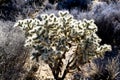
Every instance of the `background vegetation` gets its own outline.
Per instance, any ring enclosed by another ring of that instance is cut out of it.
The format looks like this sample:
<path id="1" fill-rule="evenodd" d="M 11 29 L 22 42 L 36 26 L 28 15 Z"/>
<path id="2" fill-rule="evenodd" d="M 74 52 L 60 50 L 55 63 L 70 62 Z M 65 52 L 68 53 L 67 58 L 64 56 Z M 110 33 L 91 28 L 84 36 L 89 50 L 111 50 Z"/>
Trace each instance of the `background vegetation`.
<path id="1" fill-rule="evenodd" d="M 54 13 L 57 15 L 58 10 L 67 10 L 78 20 L 82 20 L 85 18 L 89 20 L 94 18 L 96 24 L 98 28 L 98 33 L 97 31 L 98 36 L 103 40 L 100 44 L 109 44 L 113 47 L 111 52 L 106 52 L 104 56 L 104 58 L 99 58 L 94 60 L 90 63 L 88 63 L 83 66 L 81 71 L 77 71 L 68 75 L 66 79 L 77 80 L 81 79 L 98 80 L 102 79 L 103 80 L 119 80 L 120 76 L 120 68 L 119 70 L 120 62 L 120 13 L 120 1 L 118 0 L 94 0 L 96 1 L 90 0 L 0 0 L 0 80 L 27 80 L 34 79 L 43 80 L 47 78 L 53 78 L 50 71 L 48 67 L 44 62 L 40 61 L 39 64 L 34 61 L 31 60 L 31 56 L 34 51 L 35 50 L 29 49 L 24 47 L 25 36 L 23 32 L 17 27 L 18 28 L 13 28 L 14 23 L 18 20 L 22 19 L 31 18 L 36 18 L 41 19 L 40 15 L 44 13 L 51 14 L 49 13 Z M 44 72 L 41 71 L 46 71 L 43 76 L 43 74 L 40 74 Z M 46 69 L 42 68 L 46 66 Z M 45 73 L 47 72 L 50 74 Z"/>

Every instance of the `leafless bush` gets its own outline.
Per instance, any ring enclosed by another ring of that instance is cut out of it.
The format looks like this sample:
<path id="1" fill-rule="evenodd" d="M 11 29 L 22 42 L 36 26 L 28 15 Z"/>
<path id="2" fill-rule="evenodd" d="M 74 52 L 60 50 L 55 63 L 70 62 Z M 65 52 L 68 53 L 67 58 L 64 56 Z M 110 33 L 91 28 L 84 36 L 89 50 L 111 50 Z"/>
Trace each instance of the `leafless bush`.
<path id="1" fill-rule="evenodd" d="M 102 61 L 101 59 L 99 63 L 90 62 L 90 63 L 83 66 L 81 71 L 80 72 L 76 72 L 74 75 L 74 80 L 80 80 L 80 79 L 84 80 L 82 79 L 87 80 L 119 80 L 120 78 L 120 67 L 119 69 L 120 63 L 120 56 L 119 55 L 114 58 L 110 60 L 109 58 L 107 62 L 107 63 L 102 62 Z"/>
<path id="2" fill-rule="evenodd" d="M 12 27 L 14 23 L 12 22 L 6 22 L 0 21 L 0 80 L 21 80 L 26 72 L 26 71 L 23 67 L 25 63 L 28 56 L 28 49 L 24 48 L 24 36 L 20 30 L 18 29 L 16 29 Z"/>

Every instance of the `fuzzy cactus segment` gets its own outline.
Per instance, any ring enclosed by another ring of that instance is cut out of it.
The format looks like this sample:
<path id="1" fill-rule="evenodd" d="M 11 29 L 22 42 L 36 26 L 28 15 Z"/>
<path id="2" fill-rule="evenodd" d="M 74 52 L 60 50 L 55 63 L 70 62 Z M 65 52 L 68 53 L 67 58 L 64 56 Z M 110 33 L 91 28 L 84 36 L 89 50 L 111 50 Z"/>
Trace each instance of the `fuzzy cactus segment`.
<path id="1" fill-rule="evenodd" d="M 94 23 L 94 20 L 87 20 L 85 19 L 82 21 L 74 19 L 72 15 L 67 11 L 61 12 L 63 11 L 59 11 L 58 16 L 56 16 L 53 14 L 47 15 L 49 14 L 42 14 L 41 16 L 42 20 L 34 19 L 29 19 L 19 20 L 15 25 L 15 26 L 19 26 L 25 33 L 26 38 L 25 45 L 26 46 L 30 46 L 37 50 L 41 55 L 43 60 L 44 60 L 48 63 L 55 63 L 58 59 L 63 57 L 62 55 L 69 51 L 73 45 L 74 46 L 78 47 L 76 49 L 77 53 L 74 54 L 74 58 L 75 57 L 77 56 L 80 61 L 85 62 L 89 61 L 89 60 L 99 56 L 102 56 L 106 51 L 110 51 L 111 50 L 111 46 L 109 45 L 100 45 L 101 39 L 97 36 L 96 31 L 97 31 L 97 27 Z"/>

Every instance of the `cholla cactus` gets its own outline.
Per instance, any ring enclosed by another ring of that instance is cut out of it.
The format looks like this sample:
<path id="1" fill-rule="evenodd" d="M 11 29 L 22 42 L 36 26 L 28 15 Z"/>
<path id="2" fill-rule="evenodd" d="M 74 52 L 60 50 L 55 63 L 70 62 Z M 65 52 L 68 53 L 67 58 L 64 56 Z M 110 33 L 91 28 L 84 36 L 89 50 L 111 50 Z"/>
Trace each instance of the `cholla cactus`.
<path id="1" fill-rule="evenodd" d="M 26 46 L 30 46 L 37 50 L 39 52 L 36 54 L 40 54 L 42 58 L 50 67 L 56 80 L 60 79 L 60 77 L 59 76 L 62 71 L 61 68 L 63 65 L 63 59 L 66 59 L 66 55 L 68 51 L 69 52 L 74 45 L 75 49 L 75 50 L 71 55 L 67 63 L 66 68 L 61 78 L 64 79 L 67 72 L 69 72 L 68 68 L 70 69 L 77 64 L 77 65 L 83 63 L 87 62 L 92 59 L 96 57 L 101 56 L 107 51 L 110 51 L 111 49 L 112 48 L 108 45 L 101 45 L 99 44 L 101 40 L 96 34 L 97 28 L 97 26 L 95 25 L 93 20 L 88 20 L 84 19 L 83 21 L 77 21 L 77 20 L 73 18 L 73 16 L 69 14 L 70 13 L 66 11 L 64 12 L 59 11 L 58 16 L 56 16 L 53 14 L 48 15 L 46 14 L 41 15 L 42 20 L 41 21 L 37 19 L 30 19 L 20 20 L 14 25 L 16 26 L 20 26 L 20 27 L 25 33 L 26 38 L 25 45 Z"/>

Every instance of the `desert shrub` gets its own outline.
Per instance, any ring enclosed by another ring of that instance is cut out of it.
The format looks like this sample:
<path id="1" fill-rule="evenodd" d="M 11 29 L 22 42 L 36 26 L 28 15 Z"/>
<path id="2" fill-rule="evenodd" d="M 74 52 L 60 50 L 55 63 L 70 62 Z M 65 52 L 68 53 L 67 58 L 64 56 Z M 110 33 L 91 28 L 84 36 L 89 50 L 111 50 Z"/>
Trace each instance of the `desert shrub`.
<path id="1" fill-rule="evenodd" d="M 108 4 L 112 3 L 116 3 L 120 0 L 98 0 L 101 1 L 109 3 Z"/>
<path id="2" fill-rule="evenodd" d="M 49 3 L 53 4 L 58 3 L 56 2 L 60 0 L 58 0 L 49 0 Z"/>
<path id="3" fill-rule="evenodd" d="M 106 66 L 107 72 L 108 70 L 109 78 L 112 80 L 119 80 L 120 78 L 120 70 L 119 65 L 120 67 L 120 56 L 119 55 L 115 57 L 111 60 L 108 60 L 108 64 Z"/>
<path id="4" fill-rule="evenodd" d="M 38 14 L 44 11 L 45 10 L 52 9 L 56 9 L 56 6 L 53 4 L 49 3 L 49 1 L 47 0 L 28 0 L 25 2 L 19 7 L 20 11 L 19 14 L 20 12 L 20 16 L 22 16 L 22 19 L 31 18 L 34 18 L 38 16 L 35 14 Z M 18 20 L 20 20 L 19 18 Z M 35 17 L 33 17 L 33 16 L 34 16 Z"/>
<path id="5" fill-rule="evenodd" d="M 6 2 L 8 0 L 0 0 L 0 4 L 2 4 Z"/>
<path id="6" fill-rule="evenodd" d="M 0 7 L 0 11 L 1 15 L 0 13 L 0 19 L 7 20 L 15 21 L 15 19 L 18 13 L 17 5 L 14 4 L 16 4 L 15 0 L 14 1 L 12 0 L 2 0 L 5 2 L 1 2 Z"/>
<path id="7" fill-rule="evenodd" d="M 75 8 L 76 7 L 80 10 L 87 10 L 88 9 L 91 2 L 91 0 L 64 0 L 59 2 L 58 1 L 57 9 L 61 10 L 62 9 L 66 9 L 70 11 L 70 10 Z"/>
<path id="8" fill-rule="evenodd" d="M 63 80 L 69 71 L 73 69 L 73 70 L 76 69 L 80 70 L 80 66 L 83 64 L 96 57 L 102 56 L 105 52 L 111 50 L 110 46 L 105 44 L 103 45 L 101 45 L 99 44 L 101 40 L 96 34 L 97 28 L 93 20 L 87 21 L 89 20 L 77 21 L 77 20 L 73 18 L 73 16 L 68 13 L 70 12 L 59 12 L 58 17 L 53 14 L 48 15 L 46 14 L 41 15 L 42 20 L 34 19 L 27 19 L 18 21 L 14 26 L 19 26 L 25 33 L 26 38 L 25 45 L 25 46 L 29 46 L 33 47 L 36 51 L 37 52 L 33 54 L 34 58 L 38 61 L 39 56 L 48 64 L 51 69 L 52 72 L 55 79 L 59 80 Z"/>
<path id="9" fill-rule="evenodd" d="M 120 8 L 119 4 L 120 4 L 119 2 L 116 6 L 116 4 L 112 4 L 108 6 L 105 7 L 107 8 L 103 7 L 106 9 L 104 9 L 100 12 L 97 14 L 96 15 L 95 20 L 96 22 L 95 23 L 98 27 L 98 36 L 102 38 L 103 39 L 102 43 L 105 43 L 113 45 L 120 45 L 118 42 L 118 40 L 114 37 L 118 37 L 120 36 L 116 35 L 116 30 L 119 31 L 118 27 L 120 23 L 118 17 L 119 19 L 120 15 L 118 14 L 120 11 L 119 6 Z M 100 15 L 99 16 L 99 17 L 96 16 Z"/>
<path id="10" fill-rule="evenodd" d="M 81 71 L 77 72 L 76 71 L 73 75 L 73 80 L 81 80 L 79 79 L 84 80 L 119 80 L 120 78 L 120 67 L 119 69 L 120 63 L 120 56 L 119 55 L 111 59 L 107 59 L 106 61 L 101 59 L 102 60 L 100 60 L 96 63 L 93 61 L 83 66 Z"/>
<path id="11" fill-rule="evenodd" d="M 29 8 L 35 8 L 33 9 L 38 8 L 41 6 L 45 5 L 44 2 L 48 1 L 46 0 L 27 0 L 24 5 L 27 6 L 29 6 Z M 26 8 L 27 8 L 27 7 L 26 6 Z"/>
<path id="12" fill-rule="evenodd" d="M 113 58 L 110 60 L 109 58 L 108 61 L 105 65 L 106 66 L 97 65 L 96 63 L 96 68 L 93 68 L 94 72 L 97 72 L 95 73 L 90 75 L 90 76 L 92 79 L 93 80 L 102 80 L 100 79 L 105 80 L 119 80 L 120 78 L 120 67 L 119 69 L 120 64 L 120 60 L 119 56 L 117 56 Z"/>
<path id="13" fill-rule="evenodd" d="M 29 54 L 28 53 L 28 48 L 27 50 L 24 46 L 23 47 L 24 43 L 25 38 L 23 34 L 20 30 L 21 29 L 15 28 L 13 28 L 13 24 L 15 23 L 8 21 L 5 22 L 1 21 L 0 22 L 0 80 L 22 80 L 23 77 L 26 72 L 26 71 L 23 66 L 24 66 L 24 65 Z"/>
<path id="14" fill-rule="evenodd" d="M 16 21 L 18 19 L 22 19 L 30 17 L 28 15 L 28 14 L 37 10 L 41 11 L 45 9 L 45 7 L 48 2 L 47 0 L 25 0 L 27 1 L 23 0 L 3 0 L 1 3 L 0 7 L 0 11 L 1 15 L 0 13 L 0 19 L 7 21 L 9 20 L 12 21 Z"/>

